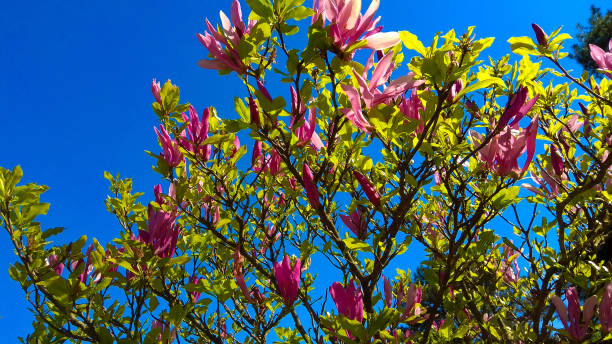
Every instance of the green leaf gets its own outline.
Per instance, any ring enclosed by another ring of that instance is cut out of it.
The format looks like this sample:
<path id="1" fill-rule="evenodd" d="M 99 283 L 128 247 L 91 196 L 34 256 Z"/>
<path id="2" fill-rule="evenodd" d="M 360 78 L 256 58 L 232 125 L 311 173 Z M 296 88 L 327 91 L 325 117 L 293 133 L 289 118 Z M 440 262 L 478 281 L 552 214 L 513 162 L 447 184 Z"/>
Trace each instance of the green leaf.
<path id="1" fill-rule="evenodd" d="M 167 113 L 174 111 L 175 107 L 179 104 L 179 88 L 171 84 L 169 79 L 162 87 L 160 92 L 160 96 L 162 100 L 163 107 Z"/>
<path id="2" fill-rule="evenodd" d="M 233 140 L 233 135 L 225 134 L 218 134 L 210 137 L 209 137 L 202 142 L 202 145 L 217 145 L 228 141 Z"/>
<path id="3" fill-rule="evenodd" d="M 343 239 L 343 241 L 347 247 L 348 249 L 356 251 L 372 252 L 372 250 L 371 246 L 367 243 L 356 238 L 350 237 Z"/>
<path id="4" fill-rule="evenodd" d="M 417 51 L 420 55 L 425 56 L 426 54 L 426 49 L 422 43 L 417 37 L 417 36 L 407 31 L 401 31 L 399 32 L 400 38 L 406 48 Z"/>
<path id="5" fill-rule="evenodd" d="M 529 37 L 513 37 L 507 40 L 511 44 L 511 48 L 514 53 L 519 55 L 534 54 L 538 54 L 536 46 L 532 39 Z"/>
<path id="6" fill-rule="evenodd" d="M 287 19 L 293 19 L 298 21 L 309 17 L 313 15 L 314 11 L 311 9 L 303 6 L 299 6 L 299 7 L 292 8 L 287 14 Z"/>
<path id="7" fill-rule="evenodd" d="M 273 16 L 273 9 L 271 3 L 267 0 L 246 0 L 247 3 L 250 8 L 258 15 L 265 19 L 271 19 Z"/>
<path id="8" fill-rule="evenodd" d="M 454 99 L 456 101 L 462 98 L 466 94 L 482 88 L 487 88 L 494 84 L 504 88 L 505 86 L 504 81 L 499 78 L 495 77 L 491 77 L 486 79 L 477 81 L 477 82 L 471 84 L 463 89 L 458 93 Z"/>
<path id="9" fill-rule="evenodd" d="M 53 227 L 55 228 L 50 228 L 46 230 L 42 233 L 42 238 L 45 239 L 58 234 L 64 231 L 65 228 L 63 227 Z"/>
<path id="10" fill-rule="evenodd" d="M 178 257 L 177 257 L 170 259 L 168 263 L 171 265 L 183 265 L 188 263 L 192 259 L 188 256 L 180 256 Z"/>

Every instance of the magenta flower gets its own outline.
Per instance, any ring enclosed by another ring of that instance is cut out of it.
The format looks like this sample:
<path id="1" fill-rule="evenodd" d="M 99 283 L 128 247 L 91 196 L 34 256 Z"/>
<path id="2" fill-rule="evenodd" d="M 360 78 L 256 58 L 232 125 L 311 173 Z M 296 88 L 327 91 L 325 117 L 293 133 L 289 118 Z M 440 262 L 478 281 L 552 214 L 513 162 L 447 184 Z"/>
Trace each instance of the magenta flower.
<path id="1" fill-rule="evenodd" d="M 361 0 L 313 0 L 313 9 L 315 12 L 312 18 L 312 23 L 315 23 L 321 17 L 324 25 L 326 21 L 330 21 L 329 30 L 331 39 L 332 38 L 335 50 L 341 55 L 348 50 L 350 46 L 359 41 L 362 37 L 367 39 L 367 47 L 376 50 L 382 50 L 394 46 L 400 42 L 399 35 L 397 32 L 381 33 L 382 27 L 376 26 L 381 17 L 374 18 L 379 5 L 379 0 L 373 0 L 370 5 L 365 14 L 361 16 Z M 347 56 L 342 56 L 346 58 L 351 58 L 353 54 L 352 52 Z"/>
<path id="2" fill-rule="evenodd" d="M 577 340 L 582 340 L 587 335 L 588 325 L 593 315 L 597 300 L 597 296 L 592 296 L 585 301 L 582 314 L 584 323 L 581 326 L 581 313 L 578 293 L 575 287 L 570 287 L 566 292 L 566 298 L 568 302 L 568 306 L 567 308 L 559 297 L 554 295 L 550 298 L 556 308 L 557 313 L 566 331 L 568 331 L 571 337 Z"/>
<path id="3" fill-rule="evenodd" d="M 515 127 L 522 118 L 526 115 L 536 102 L 540 95 L 536 95 L 533 99 L 528 100 L 528 89 L 524 87 L 520 87 L 510 98 L 502 115 L 498 124 L 498 127 L 502 128 L 506 126 L 512 118 L 514 122 L 510 123 L 510 127 Z"/>
<path id="4" fill-rule="evenodd" d="M 453 84 L 448 95 L 447 101 L 452 102 L 453 102 L 457 95 L 464 87 L 464 83 L 462 79 L 457 79 Z"/>
<path id="5" fill-rule="evenodd" d="M 560 175 L 563 173 L 564 166 L 563 164 L 563 160 L 555 145 L 550 145 L 551 151 L 550 150 L 551 157 L 551 163 L 555 174 Z"/>
<path id="6" fill-rule="evenodd" d="M 167 334 L 168 338 L 168 341 L 163 344 L 172 343 L 173 343 L 176 337 L 177 333 L 176 329 L 174 329 L 170 330 L 170 325 L 164 320 L 154 320 L 151 325 L 151 329 L 155 329 L 158 328 L 160 329 L 160 333 L 158 336 L 157 340 L 160 341 L 162 340 L 164 335 L 167 331 L 171 331 Z"/>
<path id="7" fill-rule="evenodd" d="M 362 219 L 360 212 L 357 207 L 354 212 L 349 216 L 340 213 L 340 217 L 342 221 L 358 238 L 362 238 L 365 233 L 367 226 L 367 224 L 364 219 Z"/>
<path id="8" fill-rule="evenodd" d="M 596 62 L 600 69 L 604 70 L 604 72 L 608 77 L 612 77 L 612 52 L 606 52 L 598 46 L 593 44 L 589 44 L 591 58 Z M 610 39 L 609 44 L 609 50 L 612 50 L 612 39 Z"/>
<path id="9" fill-rule="evenodd" d="M 175 253 L 178 237 L 180 230 L 175 224 L 176 218 L 176 212 L 169 213 L 163 210 L 155 210 L 152 204 L 148 205 L 148 231 L 140 230 L 137 240 L 141 241 L 151 246 L 155 254 L 162 258 L 172 257 Z M 156 203 L 163 205 L 164 201 L 161 195 L 161 186 L 157 185 L 154 189 L 155 193 Z M 172 198 L 174 193 L 172 185 L 169 193 Z"/>
<path id="10" fill-rule="evenodd" d="M 271 102 L 273 101 L 272 97 L 263 84 L 258 78 L 256 81 L 259 91 Z"/>
<path id="11" fill-rule="evenodd" d="M 274 263 L 274 273 L 279 289 L 280 293 L 283 298 L 286 305 L 292 305 L 295 301 L 297 299 L 300 282 L 301 264 L 300 259 L 298 258 L 292 269 L 289 256 L 285 255 L 282 263 Z"/>
<path id="12" fill-rule="evenodd" d="M 392 296 L 393 298 L 392 287 L 390 281 L 384 276 L 383 275 L 384 296 L 384 302 L 386 307 L 390 308 L 392 305 Z"/>
<path id="13" fill-rule="evenodd" d="M 62 273 L 64 268 L 64 264 L 59 261 L 56 255 L 52 254 L 51 253 L 46 260 L 46 264 L 54 270 L 59 277 Z"/>
<path id="14" fill-rule="evenodd" d="M 424 110 L 424 106 L 417 94 L 416 88 L 413 88 L 410 95 L 410 98 L 406 98 L 402 94 L 402 99 L 399 105 L 400 112 L 410 119 L 416 120 L 418 122 L 418 126 L 416 130 L 417 134 L 423 133 L 424 128 L 424 124 L 421 118 L 419 110 Z"/>
<path id="15" fill-rule="evenodd" d="M 170 137 L 164 126 L 160 125 L 160 129 L 159 131 L 154 126 L 154 129 L 157 135 L 161 145 L 163 151 L 162 156 L 167 163 L 171 168 L 176 167 L 184 160 L 183 156 L 179 149 L 178 145 L 176 141 Z"/>
<path id="16" fill-rule="evenodd" d="M 244 259 L 237 248 L 234 253 L 234 257 L 233 270 L 234 277 L 239 288 L 245 297 L 249 302 L 254 302 L 250 292 L 247 287 L 242 269 L 242 266 Z"/>
<path id="17" fill-rule="evenodd" d="M 182 117 L 187 125 L 186 131 L 189 137 L 188 139 L 184 131 L 180 139 L 181 145 L 186 149 L 205 160 L 210 159 L 211 150 L 211 146 L 200 144 L 208 137 L 209 125 L 209 120 L 210 112 L 209 108 L 205 108 L 202 115 L 202 119 L 201 121 L 194 107 L 190 105 L 189 110 L 189 116 L 183 113 Z"/>
<path id="18" fill-rule="evenodd" d="M 161 104 L 162 106 L 162 102 L 160 94 L 161 90 L 161 87 L 160 82 L 157 82 L 156 79 L 153 79 L 151 87 L 152 93 L 157 103 Z"/>
<path id="19" fill-rule="evenodd" d="M 252 96 L 249 96 L 249 104 L 250 118 L 250 122 L 251 124 L 255 124 L 258 126 L 262 125 L 261 124 L 258 106 Z"/>
<path id="20" fill-rule="evenodd" d="M 541 27 L 534 23 L 532 23 L 532 28 L 536 36 L 536 39 L 539 45 L 543 46 L 547 46 L 548 44 L 548 37 L 544 31 Z"/>
<path id="21" fill-rule="evenodd" d="M 200 293 L 196 291 L 192 291 L 190 294 L 193 303 L 197 303 L 199 299 L 200 295 Z M 199 278 L 195 275 L 190 278 L 190 283 L 197 285 L 199 281 Z"/>
<path id="22" fill-rule="evenodd" d="M 402 317 L 405 318 L 413 315 L 417 316 L 421 314 L 422 312 L 421 308 L 416 305 L 421 303 L 422 295 L 422 288 L 414 284 L 412 284 L 405 292 L 403 286 L 400 287 L 397 297 L 398 303 L 405 302 L 405 309 Z M 451 291 L 452 294 L 452 288 Z"/>
<path id="23" fill-rule="evenodd" d="M 261 141 L 255 141 L 253 149 L 252 158 L 252 169 L 257 172 L 259 172 L 263 166 L 262 162 L 264 161 L 263 158 L 264 160 L 262 153 L 262 145 Z"/>
<path id="24" fill-rule="evenodd" d="M 243 36 L 249 33 L 255 22 L 250 20 L 248 24 L 243 23 L 240 3 L 238 0 L 234 0 L 232 4 L 231 13 L 231 21 L 222 11 L 220 12 L 221 24 L 221 28 L 216 30 L 206 18 L 206 25 L 209 32 L 205 32 L 204 35 L 198 33 L 197 37 L 208 51 L 212 59 L 202 59 L 197 63 L 201 68 L 220 70 L 230 70 L 234 71 L 240 75 L 246 72 L 246 67 L 243 63 L 238 53 L 237 49 Z"/>
<path id="25" fill-rule="evenodd" d="M 299 96 L 293 86 L 290 87 L 291 97 L 291 110 L 290 128 L 294 129 L 299 141 L 298 145 L 302 145 L 311 144 L 315 149 L 319 150 L 324 146 L 322 141 L 316 132 L 316 108 L 309 109 L 308 118 L 305 119 L 306 107 L 303 101 L 298 101 Z M 299 118 L 299 123 L 295 123 L 297 118 Z M 298 107 L 298 102 L 299 102 L 299 110 Z"/>
<path id="26" fill-rule="evenodd" d="M 502 273 L 504 281 L 510 284 L 515 283 L 519 280 L 519 276 L 520 270 L 517 263 L 518 253 L 510 247 L 504 244 L 503 247 L 503 259 L 500 265 L 500 272 Z"/>
<path id="27" fill-rule="evenodd" d="M 391 101 L 411 88 L 415 88 L 424 83 L 422 80 L 414 80 L 414 73 L 409 73 L 401 77 L 395 79 L 386 84 L 390 78 L 395 66 L 392 60 L 393 56 L 393 52 L 389 52 L 381 58 L 372 73 L 371 79 L 367 81 L 368 73 L 373 64 L 373 53 L 371 54 L 361 75 L 354 70 L 353 73 L 359 85 L 359 91 L 355 90 L 351 85 L 341 85 L 351 104 L 351 108 L 341 110 L 345 115 L 356 127 L 365 132 L 369 132 L 371 126 L 363 116 L 361 102 L 363 101 L 367 110 L 374 108 L 379 104 L 390 104 Z"/>
<path id="28" fill-rule="evenodd" d="M 305 163 L 303 167 L 303 176 L 302 174 L 303 181 L 303 185 L 305 189 L 309 203 L 313 208 L 317 209 L 321 206 L 319 198 L 319 194 L 316 186 L 312 172 L 307 163 Z"/>
<path id="29" fill-rule="evenodd" d="M 380 206 L 380 200 L 381 196 L 375 188 L 369 179 L 360 173 L 354 170 L 353 174 L 359 183 L 361 187 L 372 204 L 376 206 L 376 207 Z"/>
<path id="30" fill-rule="evenodd" d="M 612 332 L 612 281 L 606 285 L 599 308 L 599 318 L 602 328 L 603 332 L 607 334 L 608 333 Z"/>
<path id="31" fill-rule="evenodd" d="M 513 172 L 520 175 L 527 170 L 535 154 L 535 150 L 539 118 L 537 114 L 526 129 L 518 132 L 518 123 L 513 126 L 507 126 L 496 136 L 491 139 L 487 145 L 481 148 L 478 152 L 479 159 L 485 163 L 489 169 L 493 170 L 499 175 L 503 176 Z M 473 143 L 477 145 L 484 141 L 485 137 L 471 130 L 470 135 Z M 527 152 L 525 163 L 520 170 L 518 166 L 518 158 L 525 152 Z"/>
<path id="32" fill-rule="evenodd" d="M 334 282 L 329 289 L 330 294 L 336 306 L 339 313 L 352 320 L 363 321 L 363 299 L 361 290 L 355 287 L 352 281 L 350 281 L 345 289 L 339 282 Z M 354 338 L 347 329 L 347 334 L 350 338 Z"/>

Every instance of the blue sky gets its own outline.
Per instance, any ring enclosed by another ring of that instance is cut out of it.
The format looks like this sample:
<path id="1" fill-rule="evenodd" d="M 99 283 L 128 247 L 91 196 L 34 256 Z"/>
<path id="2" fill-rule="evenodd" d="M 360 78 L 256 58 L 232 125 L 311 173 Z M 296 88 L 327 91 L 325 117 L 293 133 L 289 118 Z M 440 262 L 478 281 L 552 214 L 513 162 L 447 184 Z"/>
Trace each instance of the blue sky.
<path id="1" fill-rule="evenodd" d="M 204 17 L 217 24 L 219 9 L 229 13 L 231 1 L 112 1 L 98 2 L 67 0 L 3 2 L 0 14 L 0 41 L 5 48 L 0 55 L 2 74 L 0 81 L 1 124 L 0 166 L 7 168 L 20 164 L 25 172 L 24 181 L 50 185 L 43 199 L 52 204 L 50 214 L 42 219 L 45 227 L 63 226 L 67 228 L 61 239 L 70 240 L 84 234 L 97 237 L 103 242 L 111 240 L 119 230 L 114 218 L 105 211 L 104 202 L 108 189 L 103 171 L 134 178 L 135 190 L 148 192 L 143 201 L 150 199 L 150 189 L 160 181 L 151 169 L 153 162 L 143 150 L 158 150 L 153 129 L 157 119 L 151 109 L 150 83 L 152 78 L 164 81 L 169 78 L 181 88 L 181 98 L 192 103 L 200 110 L 213 104 L 221 115 L 233 115 L 233 89 L 239 84 L 231 78 L 217 76 L 216 72 L 199 68 L 195 63 L 207 53 L 197 40 L 195 34 L 204 30 Z M 506 39 L 512 36 L 532 35 L 530 23 L 536 22 L 549 33 L 563 24 L 566 33 L 575 34 L 575 24 L 588 20 L 590 1 L 418 1 L 382 0 L 379 13 L 386 31 L 403 29 L 415 34 L 428 44 L 435 33 L 454 28 L 459 35 L 469 26 L 475 25 L 477 37 L 497 37 L 493 47 L 484 53 L 496 57 L 510 52 Z M 0 289 L 4 296 L 0 298 L 0 330 L 5 339 L 15 339 L 30 332 L 31 317 L 21 290 L 8 276 L 8 267 L 15 259 L 6 234 L 0 232 Z M 605 9 L 606 1 L 600 0 L 592 3 Z M 568 59 L 566 65 L 574 69 L 581 69 Z M 365 8 L 370 1 L 363 0 Z"/>

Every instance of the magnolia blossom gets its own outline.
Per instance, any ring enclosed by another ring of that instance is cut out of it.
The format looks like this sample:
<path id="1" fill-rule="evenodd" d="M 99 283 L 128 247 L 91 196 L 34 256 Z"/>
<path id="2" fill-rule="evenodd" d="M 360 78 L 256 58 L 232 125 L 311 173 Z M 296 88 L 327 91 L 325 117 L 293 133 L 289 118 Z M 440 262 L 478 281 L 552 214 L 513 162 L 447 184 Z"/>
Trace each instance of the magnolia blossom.
<path id="1" fill-rule="evenodd" d="M 299 257 L 296 261 L 292 269 L 288 254 L 286 255 L 281 263 L 274 263 L 274 274 L 282 297 L 283 297 L 285 304 L 292 305 L 297 298 L 300 283 L 301 263 Z"/>
<path id="2" fill-rule="evenodd" d="M 201 158 L 207 161 L 210 157 L 211 149 L 210 145 L 202 145 L 202 142 L 208 137 L 210 112 L 209 108 L 205 108 L 202 114 L 202 118 L 201 121 L 194 107 L 190 105 L 189 110 L 189 116 L 183 113 L 182 117 L 186 124 L 187 122 L 187 128 L 183 131 L 179 140 L 184 148 Z"/>
<path id="3" fill-rule="evenodd" d="M 154 126 L 154 129 L 157 135 L 161 145 L 163 151 L 162 156 L 167 163 L 171 168 L 176 167 L 184 160 L 183 156 L 179 149 L 178 143 L 173 139 L 171 138 L 163 125 L 160 125 L 160 129 L 159 131 Z"/>
<path id="4" fill-rule="evenodd" d="M 546 46 L 548 45 L 548 37 L 544 31 L 541 27 L 534 23 L 532 23 L 532 28 L 536 36 L 536 39 L 539 45 Z"/>
<path id="5" fill-rule="evenodd" d="M 389 52 L 381 58 L 372 72 L 371 76 L 368 81 L 368 74 L 373 65 L 373 52 L 370 56 L 362 74 L 358 74 L 354 69 L 353 73 L 359 85 L 359 92 L 352 86 L 343 84 L 341 87 L 347 96 L 351 105 L 350 109 L 341 109 L 345 116 L 359 129 L 365 132 L 370 132 L 371 126 L 363 115 L 362 100 L 365 105 L 366 110 L 372 109 L 379 104 L 389 104 L 391 101 L 411 88 L 415 88 L 423 84 L 424 80 L 414 80 L 414 73 L 411 72 L 403 76 L 390 81 L 391 74 L 395 68 L 393 61 L 394 52 Z"/>
<path id="6" fill-rule="evenodd" d="M 557 313 L 566 331 L 568 331 L 571 337 L 577 340 L 581 340 L 585 338 L 588 329 L 588 325 L 594 313 L 597 300 L 597 296 L 592 296 L 585 301 L 582 313 L 580 307 L 579 295 L 575 287 L 570 287 L 566 292 L 566 298 L 568 302 L 568 308 L 557 295 L 552 295 L 551 300 L 556 308 Z M 582 314 L 582 321 L 581 321 L 581 312 Z"/>
<path id="7" fill-rule="evenodd" d="M 502 273 L 504 281 L 509 284 L 518 282 L 520 270 L 518 266 L 517 260 L 519 253 L 514 250 L 510 247 L 504 244 L 503 247 L 503 259 L 500 265 L 500 272 Z"/>
<path id="8" fill-rule="evenodd" d="M 380 0 L 373 0 L 364 15 L 361 14 L 361 0 L 313 0 L 313 9 L 315 12 L 312 18 L 312 24 L 321 18 L 324 26 L 326 21 L 330 21 L 329 28 L 329 32 L 336 50 L 342 54 L 353 44 L 359 41 L 362 37 L 367 39 L 366 47 L 376 50 L 382 50 L 394 46 L 400 42 L 399 34 L 397 32 L 381 33 L 382 27 L 376 26 L 381 17 L 374 18 L 379 5 Z M 345 57 L 352 58 L 352 53 Z"/>
<path id="9" fill-rule="evenodd" d="M 170 330 L 170 325 L 164 320 L 158 319 L 160 320 L 154 320 L 151 325 L 151 329 L 154 329 L 159 328 L 161 332 L 158 336 L 157 340 L 161 342 L 165 334 L 167 337 L 167 341 L 163 344 L 169 343 L 173 343 L 176 337 L 177 333 L 176 329 L 174 329 Z M 169 331 L 168 333 L 166 332 Z"/>
<path id="10" fill-rule="evenodd" d="M 318 190 L 314 181 L 314 177 L 310 168 L 306 162 L 303 167 L 303 176 L 302 174 L 303 183 L 307 196 L 309 202 L 312 207 L 316 209 L 320 207 L 320 203 Z"/>
<path id="11" fill-rule="evenodd" d="M 305 118 L 306 112 L 306 107 L 293 86 L 290 87 L 291 99 L 291 111 L 290 128 L 295 131 L 299 141 L 297 145 L 302 145 L 311 144 L 315 149 L 319 150 L 324 146 L 322 141 L 316 132 L 316 108 L 310 108 L 308 112 L 308 118 Z"/>
<path id="12" fill-rule="evenodd" d="M 381 196 L 375 188 L 371 181 L 366 177 L 360 173 L 356 171 L 353 172 L 354 177 L 355 177 L 371 203 L 377 207 L 380 206 L 380 200 Z"/>
<path id="13" fill-rule="evenodd" d="M 140 230 L 137 240 L 141 241 L 151 246 L 157 256 L 164 258 L 172 257 L 174 255 L 178 238 L 180 231 L 178 227 L 175 223 L 177 215 L 176 211 L 170 212 L 162 210 L 156 210 L 151 203 L 148 207 L 148 231 Z M 156 201 L 159 205 L 163 205 L 164 201 L 161 195 L 161 185 L 157 185 L 154 190 Z M 171 197 L 175 197 L 174 186 L 171 185 L 169 193 Z"/>
<path id="14" fill-rule="evenodd" d="M 363 322 L 363 299 L 361 290 L 355 287 L 353 282 L 351 280 L 346 287 L 335 281 L 329 289 L 330 294 L 337 308 L 339 313 L 352 320 L 356 320 L 359 322 Z M 347 334 L 350 338 L 354 338 L 347 329 Z"/>
<path id="15" fill-rule="evenodd" d="M 612 332 L 612 281 L 606 285 L 599 308 L 599 319 L 604 333 L 608 333 Z"/>
<path id="16" fill-rule="evenodd" d="M 191 298 L 195 304 L 196 304 L 200 297 L 200 293 L 196 291 L 192 291 L 190 294 Z M 190 279 L 190 283 L 197 285 L 199 281 L 199 277 L 198 277 L 194 275 Z"/>
<path id="17" fill-rule="evenodd" d="M 162 106 L 162 102 L 160 94 L 161 90 L 161 87 L 160 82 L 157 82 L 156 79 L 153 79 L 151 87 L 152 93 L 157 103 L 161 104 Z"/>
<path id="18" fill-rule="evenodd" d="M 198 62 L 199 67 L 208 69 L 225 70 L 229 69 L 239 74 L 243 74 L 246 70 L 246 66 L 243 63 L 237 51 L 239 44 L 244 35 L 249 33 L 256 22 L 250 20 L 247 25 L 242 19 L 241 3 L 237 0 L 233 0 L 231 11 L 231 20 L 220 10 L 221 27 L 216 30 L 206 18 L 206 24 L 208 31 L 197 35 L 199 40 L 209 52 L 212 59 L 203 59 Z"/>
<path id="19" fill-rule="evenodd" d="M 357 207 L 354 212 L 350 215 L 339 214 L 342 221 L 358 238 L 362 238 L 367 228 L 367 223 L 362 217 L 360 212 Z"/>
<path id="20" fill-rule="evenodd" d="M 609 52 L 606 52 L 598 46 L 593 44 L 589 44 L 590 54 L 594 62 L 598 65 L 600 69 L 604 70 L 605 74 L 609 77 L 612 77 L 612 54 L 610 50 L 612 50 L 612 40 L 611 38 L 608 44 L 609 48 Z"/>
<path id="21" fill-rule="evenodd" d="M 241 291 L 248 302 L 254 302 L 254 300 L 251 296 L 251 292 L 247 288 L 242 268 L 244 260 L 238 248 L 234 252 L 233 273 L 236 283 Z"/>
<path id="22" fill-rule="evenodd" d="M 424 124 L 421 118 L 420 113 L 421 110 L 424 110 L 424 106 L 417 94 L 416 88 L 413 88 L 410 94 L 410 98 L 405 98 L 404 94 L 399 105 L 399 111 L 403 114 L 408 118 L 417 121 L 418 125 L 416 132 L 418 134 L 422 133 L 424 129 Z"/>
<path id="23" fill-rule="evenodd" d="M 64 263 L 60 262 L 57 256 L 53 254 L 52 254 L 48 256 L 49 257 L 45 260 L 46 264 L 54 270 L 58 276 L 62 276 L 61 275 L 64 269 Z"/>
<path id="24" fill-rule="evenodd" d="M 523 130 L 518 131 L 518 123 L 506 127 L 487 144 L 478 151 L 478 156 L 481 161 L 485 162 L 488 168 L 494 171 L 499 175 L 506 175 L 511 172 L 518 174 L 524 173 L 528 168 L 535 153 L 535 148 L 539 118 L 537 114 L 532 120 L 528 127 Z M 475 146 L 477 146 L 484 142 L 484 136 L 474 131 L 470 131 L 470 137 Z M 527 152 L 525 163 L 521 170 L 518 166 L 518 158 L 525 152 Z"/>
<path id="25" fill-rule="evenodd" d="M 400 285 L 399 291 L 397 297 L 398 306 L 404 302 L 404 312 L 401 318 L 406 318 L 412 316 L 416 316 L 420 315 L 423 310 L 416 304 L 420 304 L 422 297 L 422 288 L 412 283 L 407 290 L 404 290 L 404 286 Z"/>
<path id="26" fill-rule="evenodd" d="M 390 308 L 392 305 L 392 296 L 393 298 L 392 287 L 390 281 L 385 277 L 387 276 L 382 276 L 383 280 L 384 292 L 384 302 L 386 307 Z"/>

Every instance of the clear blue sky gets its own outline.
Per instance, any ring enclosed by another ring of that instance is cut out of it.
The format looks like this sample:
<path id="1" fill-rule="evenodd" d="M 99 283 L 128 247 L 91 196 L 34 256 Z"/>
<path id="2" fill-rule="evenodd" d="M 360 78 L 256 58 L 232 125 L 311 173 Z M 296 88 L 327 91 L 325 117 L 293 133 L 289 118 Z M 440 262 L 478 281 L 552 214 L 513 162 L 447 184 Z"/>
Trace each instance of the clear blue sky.
<path id="1" fill-rule="evenodd" d="M 4 47 L 0 57 L 2 76 L 0 80 L 1 127 L 0 165 L 8 169 L 19 163 L 25 172 L 24 181 L 50 185 L 44 199 L 52 204 L 50 214 L 42 219 L 45 227 L 65 226 L 67 230 L 60 238 L 67 240 L 86 234 L 105 242 L 111 240 L 119 230 L 113 217 L 105 211 L 104 202 L 108 186 L 102 175 L 105 170 L 135 179 L 135 190 L 148 192 L 143 201 L 150 199 L 150 189 L 160 181 L 150 167 L 154 163 L 143 150 L 157 150 L 153 128 L 157 119 L 151 109 L 150 81 L 155 77 L 162 82 L 169 78 L 181 88 L 181 98 L 192 103 L 200 110 L 206 106 L 215 105 L 221 115 L 233 115 L 233 90 L 237 83 L 226 77 L 218 77 L 216 72 L 199 68 L 195 63 L 207 53 L 197 40 L 195 34 L 204 30 L 204 17 L 217 24 L 219 9 L 229 13 L 231 1 L 190 0 L 176 1 L 103 1 L 48 0 L 44 1 L 5 1 L 0 12 L 0 42 Z M 493 47 L 484 53 L 497 57 L 510 52 L 506 39 L 512 36 L 532 35 L 530 24 L 536 22 L 549 33 L 563 24 L 565 33 L 576 34 L 575 23 L 585 23 L 589 15 L 590 1 L 416 1 L 382 0 L 379 12 L 386 30 L 410 30 L 428 44 L 436 32 L 454 28 L 460 35 L 468 26 L 475 25 L 477 37 L 497 37 Z M 0 233 L 0 332 L 8 343 L 29 332 L 32 318 L 21 290 L 8 276 L 8 267 L 15 259 L 6 233 Z M 599 0 L 592 3 L 605 10 L 607 1 Z M 570 68 L 580 69 L 575 63 L 569 63 Z M 370 3 L 362 0 L 364 8 Z"/>

